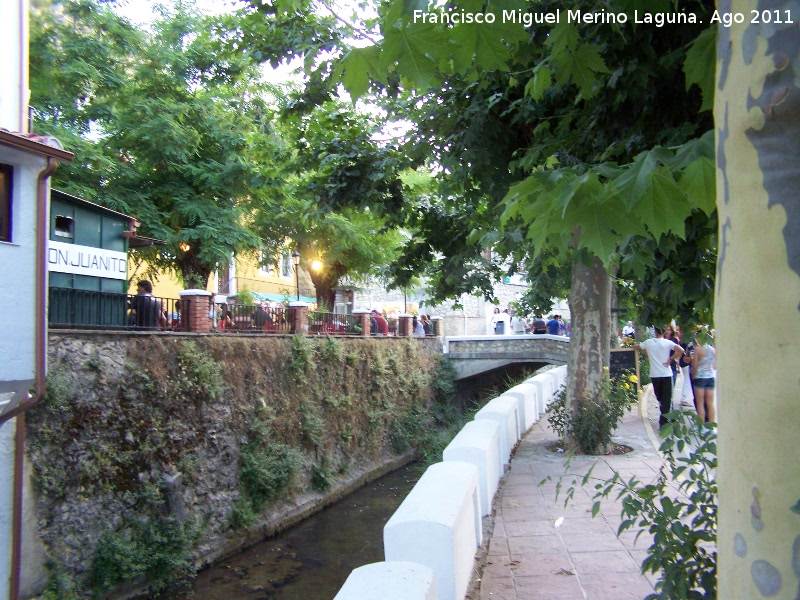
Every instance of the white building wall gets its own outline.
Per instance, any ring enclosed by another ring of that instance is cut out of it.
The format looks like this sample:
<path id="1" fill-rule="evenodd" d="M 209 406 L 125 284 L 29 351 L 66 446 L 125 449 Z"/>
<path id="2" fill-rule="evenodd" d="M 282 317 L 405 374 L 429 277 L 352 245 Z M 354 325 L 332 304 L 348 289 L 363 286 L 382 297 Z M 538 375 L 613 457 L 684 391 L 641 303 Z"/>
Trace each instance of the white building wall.
<path id="1" fill-rule="evenodd" d="M 28 0 L 1 0 L 0 5 L 0 54 L 3 58 L 0 62 L 0 79 L 3 83 L 0 87 L 0 127 L 16 132 L 27 132 L 28 74 Z"/>
<path id="2" fill-rule="evenodd" d="M 6 317 L 3 329 L 3 343 L 0 347 L 0 382 L 33 380 L 35 375 L 35 329 L 36 315 L 35 311 L 36 263 L 36 184 L 38 175 L 46 165 L 44 158 L 9 148 L 0 148 L 0 162 L 14 165 L 12 221 L 12 243 L 0 243 L 0 309 Z"/>
<path id="3" fill-rule="evenodd" d="M 429 304 L 426 295 L 421 291 L 404 294 L 401 290 L 386 291 L 380 283 L 376 282 L 371 285 L 363 287 L 355 293 L 354 309 L 385 310 L 389 313 L 399 308 L 399 312 L 403 312 L 403 308 L 409 312 L 413 311 L 443 318 L 443 332 L 445 336 L 461 336 L 493 334 L 491 319 L 495 307 L 505 310 L 513 302 L 519 300 L 528 287 L 524 282 L 500 283 L 496 284 L 494 291 L 500 303 L 496 305 L 478 296 L 464 295 L 459 300 L 464 309 L 453 309 L 454 302 L 448 302 L 434 306 Z M 565 318 L 569 318 L 569 310 L 565 301 L 558 302 L 551 313 L 559 313 Z"/>

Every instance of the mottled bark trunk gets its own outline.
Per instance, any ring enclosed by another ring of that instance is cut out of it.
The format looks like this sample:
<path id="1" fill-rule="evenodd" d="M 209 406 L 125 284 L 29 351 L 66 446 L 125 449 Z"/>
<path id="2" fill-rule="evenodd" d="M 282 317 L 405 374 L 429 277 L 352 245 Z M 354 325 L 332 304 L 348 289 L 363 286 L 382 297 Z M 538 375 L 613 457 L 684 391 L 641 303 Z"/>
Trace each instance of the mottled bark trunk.
<path id="1" fill-rule="evenodd" d="M 610 301 L 611 279 L 600 260 L 592 257 L 590 264 L 585 264 L 578 259 L 573 262 L 569 302 L 572 327 L 571 331 L 567 386 L 567 405 L 570 410 L 574 410 L 584 402 L 597 396 L 600 390 L 605 367 L 609 365 L 610 351 L 609 340 L 611 324 L 610 315 Z"/>
<path id="2" fill-rule="evenodd" d="M 743 24 L 719 28 L 717 86 L 715 104 L 717 151 L 717 187 L 720 230 L 715 318 L 717 340 L 719 451 L 718 598 L 769 598 L 795 600 L 800 592 L 800 459 L 798 358 L 800 353 L 800 169 L 797 152 L 800 147 L 800 88 L 796 75 L 800 59 L 800 34 L 797 11 L 771 10 L 780 6 L 752 0 L 725 5 L 725 13 L 745 15 Z M 771 26 L 751 24 L 754 13 L 762 21 L 779 16 L 784 25 Z M 765 333 L 749 336 L 743 344 L 742 323 L 746 323 L 749 331 Z M 790 13 L 794 24 L 786 24 Z"/>

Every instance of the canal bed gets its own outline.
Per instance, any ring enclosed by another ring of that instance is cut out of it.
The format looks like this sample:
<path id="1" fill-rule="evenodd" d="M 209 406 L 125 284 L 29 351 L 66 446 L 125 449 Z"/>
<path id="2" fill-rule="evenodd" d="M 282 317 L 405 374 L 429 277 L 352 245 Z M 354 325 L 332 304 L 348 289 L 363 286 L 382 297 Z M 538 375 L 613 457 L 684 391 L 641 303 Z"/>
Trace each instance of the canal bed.
<path id="1" fill-rule="evenodd" d="M 363 565 L 383 560 L 383 527 L 422 474 L 420 466 L 410 465 L 373 481 L 335 504 L 275 537 L 270 538 L 227 560 L 198 574 L 193 586 L 193 598 L 200 600 L 332 600 L 352 570 Z"/>

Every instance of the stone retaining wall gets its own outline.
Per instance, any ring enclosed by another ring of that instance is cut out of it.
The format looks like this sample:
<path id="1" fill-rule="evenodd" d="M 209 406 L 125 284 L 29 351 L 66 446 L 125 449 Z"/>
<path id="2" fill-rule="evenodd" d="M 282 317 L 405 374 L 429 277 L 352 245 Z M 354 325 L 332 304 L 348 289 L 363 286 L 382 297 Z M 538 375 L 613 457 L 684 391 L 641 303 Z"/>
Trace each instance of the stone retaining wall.
<path id="1" fill-rule="evenodd" d="M 26 522 L 23 599 L 41 592 L 53 573 L 60 572 L 81 590 L 103 533 L 122 530 L 132 522 L 150 522 L 166 518 L 197 525 L 198 535 L 190 550 L 193 564 L 204 566 L 280 531 L 375 478 L 412 460 L 406 438 L 426 426 L 414 420 L 435 400 L 431 385 L 439 370 L 438 341 L 412 338 L 344 339 L 285 336 L 230 336 L 150 333 L 50 332 L 48 399 L 26 415 L 26 455 L 29 480 L 25 490 Z M 256 458 L 269 451 L 292 452 L 302 463 L 283 493 L 243 525 L 242 510 L 250 506 L 242 478 L 243 454 L 248 447 Z M 57 569 L 44 569 L 47 562 Z"/>

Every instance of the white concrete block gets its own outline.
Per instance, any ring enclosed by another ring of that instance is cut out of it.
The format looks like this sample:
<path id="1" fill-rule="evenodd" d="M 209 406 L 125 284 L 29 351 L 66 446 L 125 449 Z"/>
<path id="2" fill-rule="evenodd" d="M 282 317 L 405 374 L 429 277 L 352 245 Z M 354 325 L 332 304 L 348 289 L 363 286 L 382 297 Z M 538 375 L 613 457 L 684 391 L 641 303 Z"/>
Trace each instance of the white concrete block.
<path id="1" fill-rule="evenodd" d="M 511 452 L 520 438 L 519 414 L 519 402 L 516 398 L 508 396 L 500 396 L 490 401 L 476 413 L 474 420 L 489 419 L 497 421 L 500 425 L 501 430 L 500 435 L 501 456 L 504 464 L 509 464 Z"/>
<path id="2" fill-rule="evenodd" d="M 568 369 L 567 365 L 562 365 L 560 366 L 555 368 L 554 371 L 560 374 L 560 375 L 562 379 L 562 384 L 566 384 L 567 372 L 567 368 Z"/>
<path id="3" fill-rule="evenodd" d="M 555 379 L 551 376 L 541 373 L 528 380 L 529 382 L 539 386 L 540 394 L 539 400 L 541 412 L 545 412 L 548 405 L 551 403 L 556 390 L 555 387 Z"/>
<path id="4" fill-rule="evenodd" d="M 437 600 L 435 573 L 431 568 L 416 563 L 395 561 L 368 564 L 353 570 L 333 600 Z"/>
<path id="5" fill-rule="evenodd" d="M 431 568 L 436 574 L 437 600 L 463 600 L 472 575 L 475 553 L 482 540 L 482 526 L 477 467 L 465 462 L 450 461 L 433 464 L 429 467 L 383 528 L 385 561 L 402 561 L 418 563 Z"/>
<path id="6" fill-rule="evenodd" d="M 502 395 L 516 397 L 519 402 L 519 408 L 520 430 L 522 436 L 538 419 L 540 415 L 538 398 L 539 394 L 539 386 L 525 382 L 508 390 Z"/>
<path id="7" fill-rule="evenodd" d="M 566 385 L 567 369 L 567 365 L 564 365 L 551 369 L 544 373 L 554 378 L 555 382 L 555 390 L 557 394 L 562 385 Z"/>
<path id="8" fill-rule="evenodd" d="M 443 462 L 458 461 L 473 464 L 478 469 L 481 510 L 482 517 L 490 514 L 493 498 L 499 486 L 499 482 L 503 471 L 503 463 L 500 451 L 500 426 L 497 421 L 489 419 L 480 419 L 467 423 L 443 451 Z"/>

